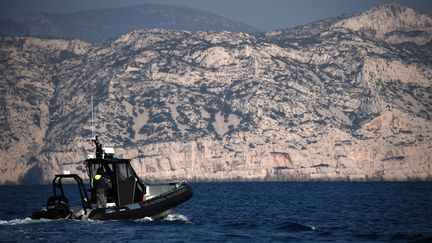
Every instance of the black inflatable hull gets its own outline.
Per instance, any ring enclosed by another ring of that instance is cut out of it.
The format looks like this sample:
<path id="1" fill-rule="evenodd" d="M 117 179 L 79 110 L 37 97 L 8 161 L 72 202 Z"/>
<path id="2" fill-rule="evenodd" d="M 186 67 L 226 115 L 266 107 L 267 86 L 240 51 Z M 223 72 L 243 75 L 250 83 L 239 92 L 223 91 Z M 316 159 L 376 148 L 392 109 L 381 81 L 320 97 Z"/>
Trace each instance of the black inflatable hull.
<path id="1" fill-rule="evenodd" d="M 43 210 L 36 212 L 33 213 L 31 217 L 31 219 L 60 219 L 69 218 L 71 214 L 71 212 L 69 212 L 63 210 L 52 209 L 48 210 Z"/>
<path id="2" fill-rule="evenodd" d="M 193 189 L 188 183 L 182 183 L 178 188 L 148 200 L 120 207 L 98 208 L 91 211 L 88 217 L 81 217 L 76 219 L 84 219 L 86 218 L 94 220 L 129 220 L 138 219 L 146 217 L 156 217 L 172 209 L 191 198 L 193 194 Z M 43 210 L 33 213 L 31 217 L 33 219 L 54 219 L 71 218 L 72 212 L 63 207 L 55 207 L 47 210 Z"/>
<path id="3" fill-rule="evenodd" d="M 146 217 L 154 217 L 163 213 L 175 207 L 191 198 L 193 194 L 193 190 L 191 186 L 186 183 L 182 183 L 179 187 L 174 190 L 145 201 L 121 207 L 100 208 L 92 210 L 88 217 L 89 219 L 96 220 L 123 220 L 138 219 Z"/>

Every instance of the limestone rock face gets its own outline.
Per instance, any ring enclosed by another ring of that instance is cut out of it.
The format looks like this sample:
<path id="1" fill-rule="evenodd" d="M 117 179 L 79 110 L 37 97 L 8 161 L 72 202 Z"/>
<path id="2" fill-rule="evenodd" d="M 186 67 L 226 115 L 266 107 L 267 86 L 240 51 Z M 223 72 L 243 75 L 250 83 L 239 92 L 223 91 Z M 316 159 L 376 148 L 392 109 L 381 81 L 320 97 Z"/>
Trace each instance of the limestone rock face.
<path id="1" fill-rule="evenodd" d="M 375 7 L 363 12 L 320 20 L 306 25 L 281 30 L 266 32 L 264 36 L 277 40 L 281 40 L 301 37 L 304 38 L 314 36 L 331 29 L 340 28 L 346 28 L 392 44 L 415 43 L 419 45 L 429 44 L 432 39 L 432 17 L 428 15 L 418 12 L 412 9 L 395 3 L 391 3 Z"/>
<path id="2" fill-rule="evenodd" d="M 432 38 L 432 17 L 424 14 L 419 13 L 409 8 L 394 3 L 376 7 L 355 16 L 340 21 L 333 25 L 333 27 L 343 27 L 358 31 L 361 31 L 369 35 L 395 44 L 395 43 L 414 42 L 421 45 L 428 43 Z"/>
<path id="3" fill-rule="evenodd" d="M 83 161 L 89 153 L 93 153 L 91 118 L 91 96 L 94 100 L 95 130 L 105 146 L 114 146 L 119 157 L 132 159 L 134 166 L 141 177 L 148 180 L 186 179 L 192 180 L 387 180 L 432 179 L 432 84 L 431 51 L 429 45 L 406 44 L 398 45 L 343 26 L 321 30 L 316 35 L 294 38 L 227 32 L 191 32 L 159 29 L 133 31 L 114 41 L 96 45 L 79 41 L 49 40 L 26 37 L 0 37 L 0 44 L 0 138 L 0 183 L 16 183 L 49 182 L 56 173 L 66 170 L 85 176 Z"/>

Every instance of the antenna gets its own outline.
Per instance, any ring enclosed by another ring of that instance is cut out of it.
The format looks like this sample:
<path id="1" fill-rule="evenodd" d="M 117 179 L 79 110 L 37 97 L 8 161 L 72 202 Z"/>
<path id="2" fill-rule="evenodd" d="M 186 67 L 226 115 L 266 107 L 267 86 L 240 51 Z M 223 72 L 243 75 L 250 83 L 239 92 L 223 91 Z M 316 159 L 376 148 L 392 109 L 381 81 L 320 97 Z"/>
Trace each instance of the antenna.
<path id="1" fill-rule="evenodd" d="M 93 93 L 91 96 L 92 115 L 91 120 L 92 134 L 92 138 L 96 137 L 95 136 L 94 129 L 94 108 L 93 97 Z"/>

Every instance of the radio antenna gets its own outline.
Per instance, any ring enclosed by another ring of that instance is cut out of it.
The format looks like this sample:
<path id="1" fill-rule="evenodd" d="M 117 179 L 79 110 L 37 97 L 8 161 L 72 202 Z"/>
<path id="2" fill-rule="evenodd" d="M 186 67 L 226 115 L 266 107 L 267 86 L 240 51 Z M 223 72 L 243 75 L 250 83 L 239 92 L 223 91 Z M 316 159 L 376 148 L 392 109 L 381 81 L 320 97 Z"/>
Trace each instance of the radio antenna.
<path id="1" fill-rule="evenodd" d="M 92 134 L 92 138 L 96 137 L 95 136 L 94 129 L 94 108 L 93 97 L 93 93 L 91 96 L 91 103 L 92 109 L 91 120 Z"/>

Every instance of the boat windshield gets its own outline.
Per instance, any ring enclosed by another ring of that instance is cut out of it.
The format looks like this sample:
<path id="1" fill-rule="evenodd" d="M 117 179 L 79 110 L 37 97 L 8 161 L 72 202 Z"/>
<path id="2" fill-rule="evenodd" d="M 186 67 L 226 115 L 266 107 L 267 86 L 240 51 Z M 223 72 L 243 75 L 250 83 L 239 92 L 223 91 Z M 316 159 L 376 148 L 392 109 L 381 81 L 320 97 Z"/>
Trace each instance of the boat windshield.
<path id="1" fill-rule="evenodd" d="M 132 167 L 129 163 L 119 163 L 116 168 L 117 174 L 116 172 L 117 180 L 117 193 L 119 202 L 119 205 L 124 205 L 136 202 L 142 201 L 145 193 L 142 182 L 140 180 L 136 175 Z"/>
<path id="2" fill-rule="evenodd" d="M 116 202 L 117 205 L 125 205 L 133 203 L 142 201 L 145 194 L 145 187 L 144 185 L 133 169 L 128 159 L 89 159 L 84 162 L 87 164 L 88 172 L 90 179 L 90 184 L 93 189 L 93 178 L 98 168 L 103 167 L 106 175 L 112 182 L 112 189 L 108 191 L 107 197 L 109 202 Z M 93 202 L 94 200 L 94 189 L 93 192 Z"/>

